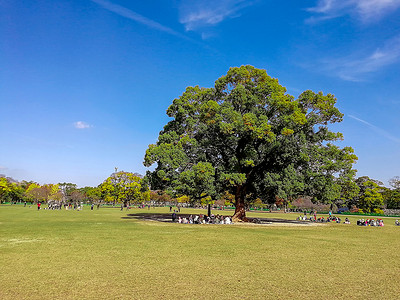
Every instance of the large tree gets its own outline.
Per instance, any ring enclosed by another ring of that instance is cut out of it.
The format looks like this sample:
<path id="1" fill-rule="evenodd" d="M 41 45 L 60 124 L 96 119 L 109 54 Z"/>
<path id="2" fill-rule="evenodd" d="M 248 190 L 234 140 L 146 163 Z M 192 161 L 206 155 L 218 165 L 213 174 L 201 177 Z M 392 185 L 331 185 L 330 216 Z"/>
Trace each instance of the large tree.
<path id="1" fill-rule="evenodd" d="M 218 79 L 213 88 L 189 87 L 179 98 L 175 99 L 167 111 L 167 115 L 172 118 L 160 133 L 157 143 L 149 146 L 145 156 L 144 166 L 157 165 L 153 172 L 147 172 L 153 189 L 165 189 L 176 196 L 185 194 L 200 200 L 205 197 L 216 197 L 227 190 L 235 196 L 235 209 L 234 220 L 245 220 L 245 208 L 248 200 L 259 198 L 266 202 L 273 203 L 277 197 L 289 200 L 301 195 L 309 195 L 320 201 L 332 201 L 340 197 L 342 184 L 354 176 L 352 165 L 357 158 L 350 147 L 340 148 L 330 142 L 342 139 L 342 134 L 332 132 L 327 128 L 328 124 L 341 121 L 343 116 L 335 106 L 336 100 L 333 95 L 305 91 L 297 99 L 286 93 L 286 89 L 275 79 L 267 75 L 266 71 L 249 66 L 231 68 L 226 75 Z"/>

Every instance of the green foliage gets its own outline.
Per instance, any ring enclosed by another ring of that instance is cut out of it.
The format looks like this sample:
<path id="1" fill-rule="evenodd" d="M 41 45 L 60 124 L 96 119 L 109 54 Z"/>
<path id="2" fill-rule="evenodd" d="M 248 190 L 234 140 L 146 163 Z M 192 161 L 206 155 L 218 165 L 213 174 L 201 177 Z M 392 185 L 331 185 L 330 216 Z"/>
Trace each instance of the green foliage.
<path id="1" fill-rule="evenodd" d="M 382 194 L 380 193 L 381 189 L 378 184 L 373 181 L 369 180 L 366 181 L 362 183 L 362 184 L 364 188 L 361 195 L 359 199 L 358 206 L 365 212 L 374 212 L 374 210 L 379 209 L 383 206 L 384 203 Z"/>
<path id="2" fill-rule="evenodd" d="M 85 198 L 90 202 L 94 203 L 99 201 L 101 198 L 101 189 L 98 187 L 85 187 L 80 189 L 80 192 L 84 194 Z"/>
<path id="3" fill-rule="evenodd" d="M 100 193 L 105 202 L 122 203 L 141 202 L 150 200 L 150 193 L 148 190 L 148 188 L 144 182 L 144 179 L 136 175 L 137 174 L 121 171 L 113 174 L 109 177 L 101 184 L 99 186 Z"/>
<path id="4" fill-rule="evenodd" d="M 42 186 L 36 183 L 32 183 L 28 185 L 25 191 L 25 196 L 29 201 L 33 202 L 46 202 L 49 200 L 55 200 L 60 201 L 62 198 L 62 193 L 60 189 L 59 184 L 46 184 L 42 185 Z"/>
<path id="5" fill-rule="evenodd" d="M 387 208 L 390 209 L 400 209 L 400 189 L 395 189 L 393 190 L 386 188 L 382 193 L 383 198 Z"/>
<path id="6" fill-rule="evenodd" d="M 320 201 L 331 202 L 351 191 L 345 189 L 346 184 L 354 175 L 353 164 L 357 159 L 351 147 L 340 148 L 330 143 L 343 138 L 342 134 L 329 131 L 327 125 L 331 123 L 340 122 L 343 116 L 335 106 L 336 98 L 332 95 L 305 91 L 296 99 L 286 93 L 286 89 L 275 79 L 267 75 L 266 71 L 249 66 L 243 66 L 238 68 L 230 68 L 227 74 L 216 81 L 214 88 L 188 87 L 184 93 L 171 104 L 167 111 L 167 115 L 172 118 L 160 133 L 157 143 L 149 146 L 144 159 L 145 166 L 157 165 L 154 171 L 147 174 L 152 189 L 164 189 L 174 196 L 187 195 L 198 201 L 204 196 L 218 199 L 226 190 L 235 196 L 236 206 L 244 207 L 244 201 L 259 198 L 264 202 L 273 203 L 277 196 L 289 201 L 299 195 L 309 195 Z"/>
<path id="7" fill-rule="evenodd" d="M 0 202 L 6 202 L 10 201 L 11 202 L 15 201 L 19 201 L 23 199 L 23 195 L 24 191 L 23 188 L 16 183 L 14 182 L 10 182 L 7 178 L 3 177 L 0 177 Z"/>

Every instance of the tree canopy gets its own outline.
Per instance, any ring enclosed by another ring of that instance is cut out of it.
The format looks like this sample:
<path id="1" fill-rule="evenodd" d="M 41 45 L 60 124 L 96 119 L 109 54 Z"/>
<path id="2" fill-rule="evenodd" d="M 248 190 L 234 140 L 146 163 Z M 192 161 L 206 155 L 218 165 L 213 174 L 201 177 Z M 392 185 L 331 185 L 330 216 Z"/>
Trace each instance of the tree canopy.
<path id="1" fill-rule="evenodd" d="M 164 188 L 178 196 L 186 194 L 197 199 L 209 196 L 215 197 L 227 190 L 235 196 L 235 219 L 245 219 L 245 204 L 248 199 L 260 198 L 264 202 L 274 202 L 276 197 L 290 199 L 299 195 L 309 195 L 320 201 L 331 201 L 341 196 L 343 186 L 353 179 L 355 172 L 351 166 L 357 159 L 351 147 L 340 148 L 332 143 L 343 138 L 342 134 L 330 131 L 327 125 L 342 121 L 343 114 L 335 107 L 336 99 L 332 94 L 315 93 L 309 90 L 302 93 L 297 99 L 286 93 L 286 89 L 264 71 L 251 66 L 230 68 L 227 74 L 218 79 L 213 88 L 190 87 L 178 98 L 174 100 L 166 112 L 171 119 L 160 133 L 156 144 L 149 145 L 144 162 L 145 166 L 157 165 L 154 171 L 148 173 L 153 188 Z"/>
<path id="2" fill-rule="evenodd" d="M 150 194 L 147 185 L 144 183 L 144 179 L 137 174 L 128 172 L 120 171 L 112 174 L 101 184 L 100 183 L 99 188 L 103 198 L 106 202 L 121 203 L 127 204 L 128 203 L 146 201 L 150 199 Z"/>

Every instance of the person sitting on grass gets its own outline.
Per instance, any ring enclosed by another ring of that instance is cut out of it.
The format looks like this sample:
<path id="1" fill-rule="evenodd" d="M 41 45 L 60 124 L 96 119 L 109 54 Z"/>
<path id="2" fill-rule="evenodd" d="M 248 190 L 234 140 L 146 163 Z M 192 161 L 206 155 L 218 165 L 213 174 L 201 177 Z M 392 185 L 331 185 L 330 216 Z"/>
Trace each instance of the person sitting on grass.
<path id="1" fill-rule="evenodd" d="M 396 226 L 400 226 L 400 222 L 397 220 L 396 219 L 395 224 Z"/>
<path id="2" fill-rule="evenodd" d="M 346 216 L 344 224 L 350 224 L 350 220 L 349 222 L 348 216 L 347 218 Z M 358 221 L 357 224 L 358 226 Z"/>

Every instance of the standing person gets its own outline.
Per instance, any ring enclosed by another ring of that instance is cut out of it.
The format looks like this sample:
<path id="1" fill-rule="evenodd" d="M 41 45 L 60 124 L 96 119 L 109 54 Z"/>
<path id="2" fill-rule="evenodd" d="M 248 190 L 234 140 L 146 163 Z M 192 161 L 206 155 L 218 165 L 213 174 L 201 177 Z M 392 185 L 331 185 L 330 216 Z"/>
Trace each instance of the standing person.
<path id="1" fill-rule="evenodd" d="M 123 211 L 123 204 L 121 204 L 121 211 Z"/>
<path id="2" fill-rule="evenodd" d="M 41 204 L 41 202 L 38 202 L 37 204 L 38 210 L 40 210 Z"/>
<path id="3" fill-rule="evenodd" d="M 316 222 L 317 218 L 316 220 L 317 213 L 316 209 L 315 211 L 314 209 L 314 219 Z"/>
<path id="4" fill-rule="evenodd" d="M 172 222 L 175 222 L 176 218 L 176 214 L 174 209 L 174 212 L 172 214 Z"/>
<path id="5" fill-rule="evenodd" d="M 93 202 L 91 205 L 91 210 L 93 210 L 94 206 Z"/>
<path id="6" fill-rule="evenodd" d="M 25 200 L 24 205 L 25 208 L 27 203 L 27 202 Z"/>

